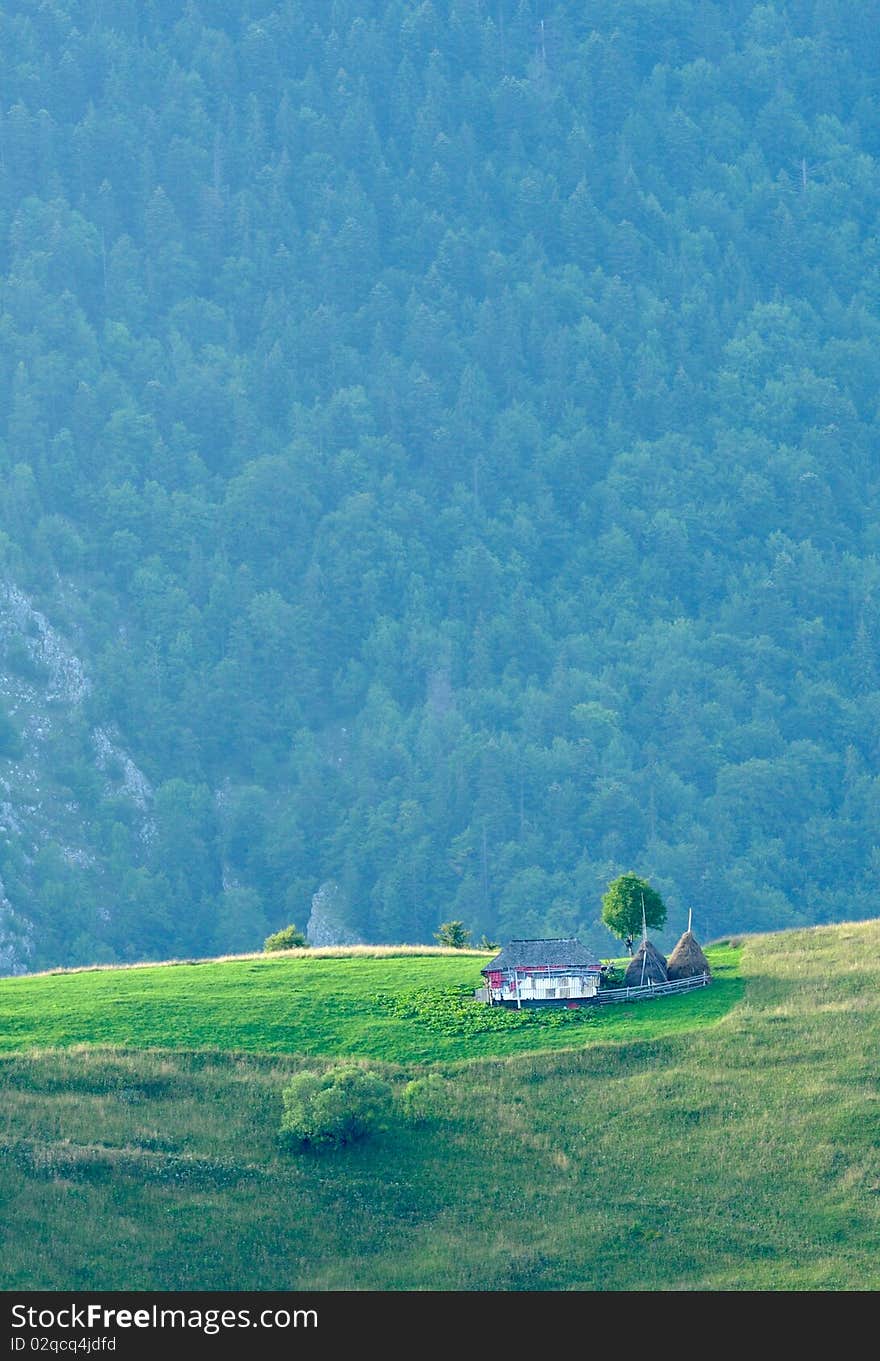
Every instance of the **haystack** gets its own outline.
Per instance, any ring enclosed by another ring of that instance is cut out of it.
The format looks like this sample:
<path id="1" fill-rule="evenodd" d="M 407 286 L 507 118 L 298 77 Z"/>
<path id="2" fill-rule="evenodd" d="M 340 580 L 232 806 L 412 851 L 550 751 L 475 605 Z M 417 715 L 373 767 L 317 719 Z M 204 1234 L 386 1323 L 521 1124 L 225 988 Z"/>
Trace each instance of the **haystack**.
<path id="1" fill-rule="evenodd" d="M 710 966 L 703 951 L 692 932 L 688 930 L 680 938 L 669 957 L 667 965 L 667 973 L 670 980 L 692 977 L 704 974 L 711 975 Z"/>
<path id="2" fill-rule="evenodd" d="M 650 940 L 645 939 L 629 963 L 625 972 L 623 981 L 626 986 L 635 987 L 667 981 L 667 962 L 665 958 Z"/>

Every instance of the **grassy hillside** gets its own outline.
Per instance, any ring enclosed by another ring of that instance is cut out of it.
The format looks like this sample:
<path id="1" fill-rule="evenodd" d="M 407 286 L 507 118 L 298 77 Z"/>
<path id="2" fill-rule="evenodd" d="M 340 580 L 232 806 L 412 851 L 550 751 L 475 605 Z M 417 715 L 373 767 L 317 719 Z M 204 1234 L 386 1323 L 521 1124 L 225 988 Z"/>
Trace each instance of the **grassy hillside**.
<path id="1" fill-rule="evenodd" d="M 876 1063 L 880 1033 L 880 920 L 748 938 L 740 957 L 745 994 L 718 1024 L 661 1037 L 450 1065 L 446 1110 L 422 1128 L 397 1123 L 387 1134 L 348 1151 L 317 1155 L 284 1155 L 276 1142 L 281 1086 L 288 1074 L 315 1061 L 285 1056 L 76 1049 L 11 1054 L 0 1059 L 0 1199 L 4 1206 L 0 1288 L 184 1289 L 750 1290 L 874 1290 L 880 1287 L 880 1110 Z M 42 980 L 46 993 L 83 978 L 96 985 L 104 974 Z M 420 1071 L 408 1063 L 382 1066 L 396 1083 Z"/>
<path id="2" fill-rule="evenodd" d="M 568 1046 L 586 1041 L 653 1038 L 706 1023 L 724 1014 L 740 995 L 736 949 L 719 944 L 708 951 L 715 976 L 714 987 L 688 995 L 596 1012 L 529 1011 L 520 1014 L 473 1004 L 470 991 L 481 983 L 479 969 L 492 954 L 379 954 L 255 956 L 238 960 L 87 971 L 0 980 L 0 1052 L 38 1046 L 97 1044 L 141 1048 L 206 1049 L 238 1052 L 360 1056 L 398 1062 L 484 1057 Z"/>

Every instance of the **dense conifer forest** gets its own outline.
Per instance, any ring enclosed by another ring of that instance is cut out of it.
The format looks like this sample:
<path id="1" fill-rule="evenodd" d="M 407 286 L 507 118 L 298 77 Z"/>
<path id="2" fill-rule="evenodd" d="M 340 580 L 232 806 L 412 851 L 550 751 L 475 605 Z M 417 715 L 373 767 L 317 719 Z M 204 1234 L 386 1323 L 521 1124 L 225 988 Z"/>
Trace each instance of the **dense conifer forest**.
<path id="1" fill-rule="evenodd" d="M 597 916 L 608 880 L 632 868 L 664 894 L 674 935 L 691 907 L 700 936 L 875 916 L 880 855 L 880 518 L 877 451 L 880 434 L 880 4 L 869 0 L 204 0 L 5 0 L 0 13 L 0 946 L 5 969 L 257 949 L 269 930 L 306 921 L 319 888 L 351 935 L 368 941 L 425 941 L 450 917 L 489 937 L 574 934 L 612 948 Z"/>

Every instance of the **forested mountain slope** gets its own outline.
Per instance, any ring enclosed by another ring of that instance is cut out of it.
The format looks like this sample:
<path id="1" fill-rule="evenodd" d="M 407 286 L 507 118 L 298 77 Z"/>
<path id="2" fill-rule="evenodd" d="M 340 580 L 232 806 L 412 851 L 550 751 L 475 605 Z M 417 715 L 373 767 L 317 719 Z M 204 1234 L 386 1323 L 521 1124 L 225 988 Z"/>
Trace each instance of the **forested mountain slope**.
<path id="1" fill-rule="evenodd" d="M 7 0 L 0 12 L 0 545 L 8 611 L 0 611 L 3 967 L 257 948 L 267 929 L 305 919 L 318 886 L 335 881 L 350 932 L 371 940 L 425 940 L 449 916 L 493 937 L 565 933 L 610 942 L 595 922 L 607 879 L 632 867 L 665 894 L 673 930 L 692 906 L 700 935 L 876 915 L 880 731 L 880 512 L 878 506 L 880 7 L 875 0 L 564 0 L 210 0 Z M 46 638 L 81 676 L 81 687 L 54 688 Z"/>

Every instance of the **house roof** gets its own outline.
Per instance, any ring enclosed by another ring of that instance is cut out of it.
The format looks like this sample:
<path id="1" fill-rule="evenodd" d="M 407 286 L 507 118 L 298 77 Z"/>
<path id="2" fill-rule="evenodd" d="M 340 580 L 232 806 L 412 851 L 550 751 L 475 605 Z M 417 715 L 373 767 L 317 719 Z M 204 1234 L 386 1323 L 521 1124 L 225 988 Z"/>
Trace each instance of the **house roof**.
<path id="1" fill-rule="evenodd" d="M 551 938 L 547 939 L 517 939 L 507 942 L 496 957 L 480 971 L 484 974 L 515 967 L 570 966 L 591 966 L 599 968 L 600 960 L 575 938 Z"/>

